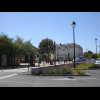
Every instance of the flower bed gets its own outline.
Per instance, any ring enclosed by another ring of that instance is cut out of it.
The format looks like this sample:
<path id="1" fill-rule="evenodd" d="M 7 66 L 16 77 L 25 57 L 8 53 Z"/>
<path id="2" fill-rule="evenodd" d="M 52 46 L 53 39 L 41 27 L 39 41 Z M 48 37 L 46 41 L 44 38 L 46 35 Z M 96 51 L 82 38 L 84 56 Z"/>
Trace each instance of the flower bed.
<path id="1" fill-rule="evenodd" d="M 55 67 L 57 68 L 52 68 L 48 70 L 49 69 L 47 69 L 40 71 L 39 75 L 40 74 L 49 75 L 85 75 L 86 73 L 82 70 L 78 69 L 74 69 L 76 70 L 70 68 L 66 68 L 62 67 L 63 68 L 59 67 L 60 68 Z"/>
<path id="2" fill-rule="evenodd" d="M 31 74 L 36 75 L 53 75 L 57 76 L 62 75 L 60 76 L 65 75 L 63 76 L 67 75 L 71 75 L 69 76 L 74 75 L 88 75 L 88 74 L 84 72 L 85 71 L 79 69 L 75 69 L 75 70 L 70 67 L 69 67 L 62 65 L 57 66 L 59 65 L 55 66 L 51 66 L 43 67 L 35 67 L 37 68 L 33 67 L 31 70 Z"/>

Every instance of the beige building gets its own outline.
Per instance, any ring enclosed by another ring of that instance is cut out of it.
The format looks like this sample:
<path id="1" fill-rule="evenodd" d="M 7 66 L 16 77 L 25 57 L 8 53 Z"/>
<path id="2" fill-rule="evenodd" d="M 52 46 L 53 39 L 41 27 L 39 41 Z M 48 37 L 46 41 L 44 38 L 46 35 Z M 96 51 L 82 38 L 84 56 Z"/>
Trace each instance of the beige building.
<path id="1" fill-rule="evenodd" d="M 60 58 L 59 57 L 63 60 L 68 60 L 69 57 L 72 58 L 74 57 L 74 44 L 72 43 L 68 43 L 70 44 L 62 44 L 56 45 L 56 58 Z M 83 48 L 79 45 L 75 44 L 75 57 L 78 58 L 76 57 L 80 58 L 78 57 L 83 57 Z"/>

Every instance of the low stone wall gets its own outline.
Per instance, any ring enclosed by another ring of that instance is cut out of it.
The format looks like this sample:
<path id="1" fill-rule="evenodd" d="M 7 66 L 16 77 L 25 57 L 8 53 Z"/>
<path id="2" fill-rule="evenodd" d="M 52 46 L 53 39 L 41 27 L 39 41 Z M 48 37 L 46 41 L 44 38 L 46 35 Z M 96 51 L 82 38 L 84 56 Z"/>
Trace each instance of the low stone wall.
<path id="1" fill-rule="evenodd" d="M 68 64 L 56 65 L 56 67 L 61 67 L 72 68 L 74 65 L 74 64 L 73 63 L 69 63 L 71 64 Z M 76 66 L 77 65 L 79 65 L 81 63 L 75 63 Z"/>
<path id="2" fill-rule="evenodd" d="M 55 68 L 60 67 L 64 67 L 69 68 L 73 67 L 73 63 L 69 64 L 63 64 L 54 66 L 54 65 L 47 66 L 43 67 L 30 67 L 31 71 L 32 76 L 33 75 L 36 75 L 40 73 L 40 71 L 44 70 L 48 70 L 52 68 L 53 68 L 57 67 Z M 79 63 L 76 63 L 77 66 Z"/>
<path id="3" fill-rule="evenodd" d="M 30 67 L 31 71 L 32 76 L 33 75 L 36 75 L 40 73 L 40 71 L 47 69 L 50 69 L 56 66 L 46 66 L 44 67 Z"/>

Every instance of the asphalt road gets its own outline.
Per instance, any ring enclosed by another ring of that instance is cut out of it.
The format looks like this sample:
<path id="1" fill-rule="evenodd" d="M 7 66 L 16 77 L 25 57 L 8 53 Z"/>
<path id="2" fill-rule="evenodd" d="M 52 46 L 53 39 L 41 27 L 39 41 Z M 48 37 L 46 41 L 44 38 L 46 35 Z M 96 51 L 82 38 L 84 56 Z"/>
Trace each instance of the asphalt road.
<path id="1" fill-rule="evenodd" d="M 89 76 L 38 76 L 30 75 L 30 72 L 27 72 L 27 68 L 24 68 L 22 69 L 5 70 L 0 70 L 0 87 L 100 87 L 100 70 L 87 70 L 85 71 L 91 75 Z"/>

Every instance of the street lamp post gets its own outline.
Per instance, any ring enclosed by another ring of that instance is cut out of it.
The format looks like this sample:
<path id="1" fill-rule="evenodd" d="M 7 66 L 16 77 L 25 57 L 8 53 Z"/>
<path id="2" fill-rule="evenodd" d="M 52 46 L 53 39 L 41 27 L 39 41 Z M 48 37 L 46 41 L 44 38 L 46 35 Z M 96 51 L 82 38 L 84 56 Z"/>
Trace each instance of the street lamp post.
<path id="1" fill-rule="evenodd" d="M 72 24 L 73 30 L 73 37 L 74 49 L 74 70 L 75 68 L 75 34 L 74 29 L 76 25 L 76 24 L 73 20 Z"/>
<path id="2" fill-rule="evenodd" d="M 62 65 L 62 58 L 61 60 L 62 56 L 61 53 L 62 55 L 62 51 L 61 50 L 63 49 L 60 49 L 60 60 Z M 60 42 L 60 47 L 62 47 L 62 44 Z"/>
<path id="3" fill-rule="evenodd" d="M 96 48 L 96 60 L 97 58 L 97 38 L 95 38 Z"/>
<path id="4" fill-rule="evenodd" d="M 99 46 L 99 54 L 100 52 L 100 44 Z"/>
<path id="5" fill-rule="evenodd" d="M 55 41 L 54 43 L 55 55 L 54 60 L 55 58 L 55 67 L 56 65 L 57 61 L 56 63 L 57 59 L 57 50 L 55 49 L 57 49 Z"/>

